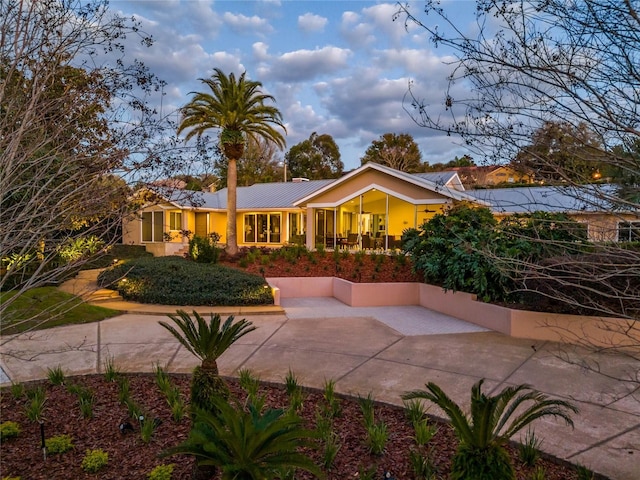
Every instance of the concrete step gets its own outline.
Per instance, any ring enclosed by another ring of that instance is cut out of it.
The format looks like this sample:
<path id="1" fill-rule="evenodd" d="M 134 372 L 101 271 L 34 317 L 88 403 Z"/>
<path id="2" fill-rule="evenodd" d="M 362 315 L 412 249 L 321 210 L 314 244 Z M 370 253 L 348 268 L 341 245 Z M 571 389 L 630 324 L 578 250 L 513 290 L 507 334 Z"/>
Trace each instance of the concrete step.
<path id="1" fill-rule="evenodd" d="M 87 280 L 91 280 L 96 281 L 99 275 L 103 270 L 104 269 L 93 269 L 91 270 L 82 270 L 77 274 L 75 278 L 78 279 Z"/>
<path id="2" fill-rule="evenodd" d="M 121 296 L 117 291 L 106 289 L 100 289 L 91 293 L 84 298 L 88 302 L 94 303 L 101 302 L 105 301 L 122 300 Z"/>

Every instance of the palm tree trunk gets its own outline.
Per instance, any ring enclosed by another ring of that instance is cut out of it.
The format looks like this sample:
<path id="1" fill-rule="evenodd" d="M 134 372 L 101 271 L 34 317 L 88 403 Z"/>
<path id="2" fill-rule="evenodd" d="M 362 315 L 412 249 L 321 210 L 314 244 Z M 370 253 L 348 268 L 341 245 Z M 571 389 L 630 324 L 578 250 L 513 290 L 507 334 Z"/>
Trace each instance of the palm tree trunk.
<path id="1" fill-rule="evenodd" d="M 228 160 L 227 185 L 227 212 L 226 241 L 226 248 L 225 250 L 228 255 L 234 255 L 238 253 L 236 220 L 237 200 L 237 159 L 229 157 Z"/>

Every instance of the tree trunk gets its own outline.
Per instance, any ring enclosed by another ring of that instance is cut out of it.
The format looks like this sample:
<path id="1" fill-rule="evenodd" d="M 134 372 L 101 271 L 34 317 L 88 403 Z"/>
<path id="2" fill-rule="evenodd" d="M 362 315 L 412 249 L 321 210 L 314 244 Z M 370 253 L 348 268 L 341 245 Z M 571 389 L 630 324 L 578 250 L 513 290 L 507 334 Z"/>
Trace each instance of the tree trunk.
<path id="1" fill-rule="evenodd" d="M 238 251 L 236 225 L 237 193 L 237 162 L 235 157 L 229 157 L 228 160 L 227 185 L 227 215 L 226 238 L 226 248 L 225 250 L 228 255 L 235 255 Z"/>

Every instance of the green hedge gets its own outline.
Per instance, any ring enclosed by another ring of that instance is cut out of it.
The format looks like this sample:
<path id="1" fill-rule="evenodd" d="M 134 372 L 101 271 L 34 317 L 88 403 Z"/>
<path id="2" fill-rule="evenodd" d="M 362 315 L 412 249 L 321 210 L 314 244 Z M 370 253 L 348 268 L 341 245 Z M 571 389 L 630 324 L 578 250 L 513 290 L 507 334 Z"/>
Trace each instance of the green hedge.
<path id="1" fill-rule="evenodd" d="M 227 306 L 273 304 L 272 292 L 262 277 L 217 264 L 202 264 L 178 257 L 154 257 L 134 259 L 110 268 L 101 273 L 98 280 L 100 286 L 106 288 L 114 288 L 126 299 L 148 304 Z"/>
<path id="2" fill-rule="evenodd" d="M 488 208 L 458 204 L 442 214 L 437 214 L 417 229 L 408 229 L 404 231 L 402 239 L 404 251 L 413 257 L 414 270 L 423 274 L 426 282 L 442 286 L 445 290 L 460 291 L 477 294 L 483 301 L 519 301 L 519 294 L 511 294 L 527 288 L 521 281 L 523 271 L 542 262 L 545 258 L 564 257 L 569 264 L 572 256 L 586 252 L 591 247 L 587 240 L 586 227 L 563 214 L 542 212 L 508 216 L 499 223 Z"/>

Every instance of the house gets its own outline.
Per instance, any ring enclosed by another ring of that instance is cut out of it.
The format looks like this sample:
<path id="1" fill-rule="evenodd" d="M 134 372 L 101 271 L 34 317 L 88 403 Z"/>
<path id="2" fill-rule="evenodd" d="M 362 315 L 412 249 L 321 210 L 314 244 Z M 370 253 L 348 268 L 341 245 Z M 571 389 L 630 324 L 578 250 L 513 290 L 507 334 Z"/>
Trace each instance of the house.
<path id="1" fill-rule="evenodd" d="M 586 225 L 588 239 L 595 242 L 640 240 L 640 211 L 628 209 L 623 210 L 611 203 L 609 199 L 616 195 L 616 185 L 606 184 L 604 185 L 523 187 L 467 190 L 468 194 L 490 205 L 490 209 L 497 218 L 502 218 L 508 215 L 530 213 L 537 211 L 552 213 L 565 213 L 574 220 Z"/>
<path id="2" fill-rule="evenodd" d="M 415 228 L 450 206 L 460 202 L 468 202 L 489 207 L 498 216 L 542 210 L 567 213 L 588 225 L 589 237 L 594 240 L 623 240 L 626 232 L 632 237 L 640 226 L 638 211 L 612 213 L 612 207 L 597 201 L 595 192 L 583 192 L 584 202 L 577 202 L 575 193 L 558 187 L 530 187 L 499 189 L 466 190 L 456 171 L 409 174 L 376 163 L 368 163 L 338 179 L 257 184 L 247 187 L 238 187 L 236 223 L 239 247 L 254 246 L 278 247 L 288 243 L 303 244 L 312 249 L 322 245 L 329 248 L 372 249 L 386 250 L 397 248 L 403 231 L 408 228 Z M 216 192 L 189 192 L 184 190 L 155 188 L 155 199 L 145 203 L 137 215 L 125 221 L 123 227 L 123 243 L 141 245 L 157 256 L 186 253 L 190 234 L 205 236 L 214 233 L 220 234 L 220 242 L 225 243 L 226 217 L 226 188 Z"/>
<path id="3" fill-rule="evenodd" d="M 493 165 L 489 166 L 452 167 L 446 170 L 456 172 L 465 188 L 485 187 L 506 184 L 529 184 L 533 183 L 533 175 L 519 171 L 507 165 Z"/>

